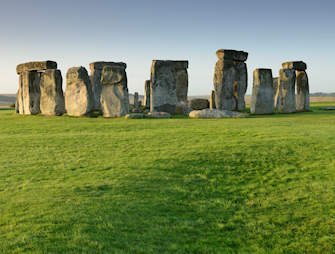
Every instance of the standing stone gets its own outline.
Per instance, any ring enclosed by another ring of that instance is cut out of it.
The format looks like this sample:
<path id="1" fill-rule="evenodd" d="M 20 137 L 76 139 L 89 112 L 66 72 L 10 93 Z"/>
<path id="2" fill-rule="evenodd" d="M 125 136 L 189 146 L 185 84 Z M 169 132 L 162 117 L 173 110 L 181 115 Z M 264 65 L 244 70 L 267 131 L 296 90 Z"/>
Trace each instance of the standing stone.
<path id="1" fill-rule="evenodd" d="M 213 90 L 212 90 L 209 102 L 210 102 L 210 109 L 216 109 L 215 95 L 215 91 Z"/>
<path id="2" fill-rule="evenodd" d="M 251 114 L 272 114 L 274 110 L 273 86 L 272 69 L 256 69 L 253 74 L 253 88 L 251 102 Z"/>
<path id="3" fill-rule="evenodd" d="M 19 78 L 19 87 L 17 95 L 16 104 L 17 102 L 17 107 L 16 111 L 20 114 L 29 115 L 35 115 L 40 113 L 40 85 L 41 73 L 34 71 L 21 71 Z"/>
<path id="4" fill-rule="evenodd" d="M 69 69 L 66 76 L 67 78 L 67 82 L 65 96 L 65 102 L 67 114 L 70 116 L 84 116 L 89 114 L 93 109 L 94 104 L 91 84 L 90 81 L 87 70 L 83 67 L 74 67 Z"/>
<path id="5" fill-rule="evenodd" d="M 274 103 L 274 107 L 276 110 L 279 106 L 277 100 L 280 101 L 280 95 L 278 98 L 276 97 L 278 92 L 279 86 L 279 79 L 280 78 L 277 77 L 273 78 L 273 93 Z"/>
<path id="6" fill-rule="evenodd" d="M 65 104 L 63 92 L 62 87 L 62 78 L 61 71 L 52 69 L 44 71 L 41 76 L 40 91 L 41 89 L 40 108 L 42 115 L 52 116 L 56 115 L 57 116 L 61 115 L 65 113 Z"/>
<path id="7" fill-rule="evenodd" d="M 187 67 L 188 69 L 188 61 L 171 61 L 153 60 L 151 70 L 151 75 L 150 110 L 152 112 L 158 111 L 159 112 L 167 112 L 171 114 L 175 114 L 177 109 L 178 104 L 184 105 L 187 100 L 188 80 Z"/>
<path id="8" fill-rule="evenodd" d="M 296 77 L 295 70 L 291 69 L 281 69 L 279 73 L 279 86 L 276 97 L 277 105 L 277 111 L 283 113 L 291 113 L 296 111 L 295 87 Z"/>
<path id="9" fill-rule="evenodd" d="M 296 103 L 296 107 L 297 111 L 309 111 L 310 109 L 310 103 L 309 84 L 308 77 L 306 72 L 304 71 L 296 71 L 296 84 L 297 90 Z"/>
<path id="10" fill-rule="evenodd" d="M 227 50 L 219 49 L 217 53 L 218 60 L 215 67 L 214 81 L 216 108 L 222 110 L 237 110 L 241 111 L 245 110 L 245 94 L 247 90 L 247 66 L 245 62 L 247 60 L 248 54 L 247 52 L 231 50 Z"/>
<path id="11" fill-rule="evenodd" d="M 115 63 L 111 66 L 106 66 L 103 68 L 101 80 L 102 87 L 101 94 L 101 106 L 104 117 L 119 117 L 127 115 L 129 112 L 129 99 L 127 83 L 126 67 L 126 63 Z"/>
<path id="12" fill-rule="evenodd" d="M 109 62 L 100 61 L 96 62 L 90 63 L 90 77 L 92 88 L 94 99 L 94 109 L 97 110 L 101 110 L 101 103 L 100 105 L 101 97 L 101 92 L 102 88 L 101 79 L 103 67 L 108 66 L 114 66 L 121 63 Z"/>
<path id="13" fill-rule="evenodd" d="M 146 80 L 145 82 L 144 89 L 144 101 L 143 105 L 145 106 L 145 109 L 149 110 L 150 108 L 150 80 Z"/>
<path id="14" fill-rule="evenodd" d="M 134 111 L 135 113 L 139 113 L 140 111 L 140 105 L 141 105 L 139 100 L 139 96 L 138 92 L 135 92 L 134 95 Z"/>

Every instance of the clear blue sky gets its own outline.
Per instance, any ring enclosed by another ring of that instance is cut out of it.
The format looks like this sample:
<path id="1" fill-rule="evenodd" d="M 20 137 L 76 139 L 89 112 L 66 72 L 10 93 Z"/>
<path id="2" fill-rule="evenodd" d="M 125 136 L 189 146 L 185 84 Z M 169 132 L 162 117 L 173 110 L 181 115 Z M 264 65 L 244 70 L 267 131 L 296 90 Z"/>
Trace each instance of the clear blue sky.
<path id="1" fill-rule="evenodd" d="M 56 60 L 64 77 L 68 68 L 81 65 L 87 68 L 91 61 L 123 61 L 127 63 L 128 84 L 130 92 L 138 91 L 143 92 L 144 80 L 149 78 L 151 59 L 190 60 L 189 76 L 190 82 L 189 95 L 209 94 L 212 87 L 213 72 L 216 59 L 215 51 L 219 48 L 231 48 L 249 52 L 248 66 L 249 78 L 249 94 L 252 86 L 252 71 L 256 68 L 272 68 L 275 77 L 282 63 L 287 60 L 303 60 L 307 62 L 311 91 L 335 92 L 335 6 L 335 1 L 306 1 L 298 0 L 294 1 L 282 0 L 275 1 L 247 0 L 241 1 L 209 0 L 205 1 L 177 0 L 88 0 L 55 1 L 47 0 L 0 0 L 0 93 L 14 93 L 17 89 L 18 78 L 14 70 L 18 63 L 34 60 Z"/>

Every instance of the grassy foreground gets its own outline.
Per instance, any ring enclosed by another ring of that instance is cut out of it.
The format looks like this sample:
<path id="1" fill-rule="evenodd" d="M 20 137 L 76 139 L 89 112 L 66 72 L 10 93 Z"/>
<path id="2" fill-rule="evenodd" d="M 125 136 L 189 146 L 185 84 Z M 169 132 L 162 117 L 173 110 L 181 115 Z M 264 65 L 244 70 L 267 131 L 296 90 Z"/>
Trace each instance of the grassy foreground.
<path id="1" fill-rule="evenodd" d="M 335 246 L 335 112 L 320 111 L 316 109 L 313 113 L 256 117 L 244 119 L 205 120 L 177 119 L 160 120 L 148 119 L 143 120 L 72 118 L 68 117 L 18 116 L 11 110 L 0 110 L 0 253 L 334 253 Z"/>

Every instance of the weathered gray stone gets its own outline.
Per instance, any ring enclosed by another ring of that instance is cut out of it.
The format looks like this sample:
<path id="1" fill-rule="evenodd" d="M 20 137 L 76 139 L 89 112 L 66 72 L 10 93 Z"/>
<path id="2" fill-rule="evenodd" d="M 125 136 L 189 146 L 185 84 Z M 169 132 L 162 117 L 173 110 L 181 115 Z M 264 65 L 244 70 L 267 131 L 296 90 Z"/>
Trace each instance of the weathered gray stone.
<path id="1" fill-rule="evenodd" d="M 74 67 L 69 69 L 66 76 L 67 78 L 67 82 L 65 96 L 65 102 L 67 114 L 70 116 L 84 116 L 89 114 L 93 109 L 94 104 L 94 100 L 90 81 L 87 70 L 83 67 Z"/>
<path id="2" fill-rule="evenodd" d="M 190 100 L 190 108 L 193 110 L 200 110 L 209 108 L 209 101 L 206 99 L 196 98 L 198 99 L 194 99 Z"/>
<path id="3" fill-rule="evenodd" d="M 127 83 L 126 64 L 122 63 L 116 63 L 113 65 L 103 67 L 102 75 L 101 80 L 102 87 L 101 94 L 101 107 L 103 114 L 103 116 L 108 118 L 126 116 L 129 112 L 129 97 Z"/>
<path id="4" fill-rule="evenodd" d="M 147 114 L 147 118 L 170 118 L 171 116 L 172 115 L 166 112 L 150 112 Z"/>
<path id="5" fill-rule="evenodd" d="M 144 89 L 144 100 L 143 104 L 145 107 L 145 109 L 149 110 L 150 108 L 150 80 L 146 80 L 145 82 Z"/>
<path id="6" fill-rule="evenodd" d="M 94 109 L 96 110 L 100 110 L 101 108 L 100 102 L 101 98 L 101 89 L 102 91 L 101 79 L 102 71 L 104 66 L 120 66 L 124 67 L 125 70 L 127 66 L 125 63 L 117 62 L 110 62 L 98 61 L 100 62 L 96 62 L 90 63 L 90 76 L 92 87 L 94 98 Z"/>
<path id="7" fill-rule="evenodd" d="M 199 110 L 193 111 L 189 113 L 189 117 L 192 118 L 206 119 L 211 118 L 238 118 L 247 117 L 248 115 L 244 113 L 237 112 L 225 110 L 211 109 L 205 109 L 203 110 Z"/>
<path id="8" fill-rule="evenodd" d="M 172 114 L 176 114 L 176 108 L 179 102 L 185 102 L 187 98 L 188 79 L 187 75 L 188 61 L 169 61 L 155 60 L 152 62 L 151 73 L 151 90 L 150 94 L 151 98 L 150 111 L 152 112 L 156 111 L 167 112 Z"/>
<path id="9" fill-rule="evenodd" d="M 142 119 L 146 117 L 147 116 L 143 113 L 131 113 L 133 114 L 128 114 L 124 117 L 127 119 Z"/>
<path id="10" fill-rule="evenodd" d="M 186 68 L 184 67 L 187 65 L 181 65 L 180 68 L 177 68 L 178 66 L 177 64 L 176 70 L 176 83 L 177 103 L 178 104 L 182 103 L 187 102 L 188 96 L 188 70 L 187 72 L 188 64 Z"/>
<path id="11" fill-rule="evenodd" d="M 221 60 L 230 60 L 235 61 L 244 62 L 246 61 L 248 57 L 248 53 L 243 51 L 232 50 L 228 49 L 218 49 L 216 53 L 218 58 Z"/>
<path id="12" fill-rule="evenodd" d="M 274 110 L 273 86 L 272 69 L 256 69 L 253 73 L 253 86 L 251 102 L 251 114 L 272 114 Z"/>
<path id="13" fill-rule="evenodd" d="M 236 80 L 234 86 L 234 96 L 236 100 L 236 104 L 234 108 L 236 110 L 240 111 L 244 111 L 245 109 L 245 96 L 247 89 L 248 76 L 247 75 L 247 67 L 246 63 L 238 62 L 235 63 L 236 71 Z"/>
<path id="14" fill-rule="evenodd" d="M 210 102 L 210 109 L 216 109 L 215 95 L 215 91 L 213 89 L 210 96 L 209 104 Z"/>
<path id="15" fill-rule="evenodd" d="M 138 92 L 135 92 L 134 95 L 134 104 L 135 110 L 139 110 L 140 109 L 139 96 Z"/>
<path id="16" fill-rule="evenodd" d="M 40 102 L 40 110 L 43 115 L 52 116 L 56 115 L 57 116 L 63 115 L 65 112 L 65 104 L 63 92 L 62 87 L 62 76 L 60 70 L 47 70 L 41 74 L 41 78 L 40 89 L 41 93 Z"/>
<path id="17" fill-rule="evenodd" d="M 49 69 L 57 69 L 57 63 L 52 61 L 35 61 L 33 62 L 29 62 L 17 65 L 16 72 L 17 70 L 17 74 L 20 74 L 27 71 L 41 71 Z"/>
<path id="18" fill-rule="evenodd" d="M 234 86 L 236 75 L 236 70 L 234 62 L 229 60 L 218 60 L 215 67 L 214 81 L 216 108 L 223 110 L 228 110 L 232 111 L 235 107 L 234 96 Z"/>
<path id="19" fill-rule="evenodd" d="M 19 81 L 19 87 L 17 95 L 17 107 L 16 111 L 20 114 L 27 115 L 35 115 L 40 113 L 40 85 L 41 73 L 34 71 L 24 71 L 20 72 Z"/>
<path id="20" fill-rule="evenodd" d="M 234 110 L 245 111 L 245 96 L 247 89 L 247 65 L 243 61 L 247 60 L 248 53 L 242 51 L 224 50 L 218 50 L 217 55 L 219 59 L 215 65 L 214 81 L 216 108 L 222 110 Z"/>
<path id="21" fill-rule="evenodd" d="M 273 80 L 273 98 L 275 98 L 279 85 L 279 79 L 278 77 L 274 77 Z M 276 106 L 276 102 L 274 102 L 275 104 Z"/>
<path id="22" fill-rule="evenodd" d="M 307 68 L 307 64 L 305 62 L 301 61 L 293 61 L 289 62 L 286 62 L 282 64 L 282 68 L 285 69 L 292 69 L 300 71 L 305 71 Z"/>
<path id="23" fill-rule="evenodd" d="M 295 70 L 291 69 L 281 69 L 279 72 L 279 86 L 276 97 L 277 105 L 277 111 L 281 113 L 291 113 L 296 111 L 295 87 L 296 77 Z"/>
<path id="24" fill-rule="evenodd" d="M 309 111 L 310 109 L 310 102 L 309 83 L 307 73 L 304 71 L 296 71 L 296 87 L 297 91 L 296 102 L 296 107 L 297 111 Z"/>

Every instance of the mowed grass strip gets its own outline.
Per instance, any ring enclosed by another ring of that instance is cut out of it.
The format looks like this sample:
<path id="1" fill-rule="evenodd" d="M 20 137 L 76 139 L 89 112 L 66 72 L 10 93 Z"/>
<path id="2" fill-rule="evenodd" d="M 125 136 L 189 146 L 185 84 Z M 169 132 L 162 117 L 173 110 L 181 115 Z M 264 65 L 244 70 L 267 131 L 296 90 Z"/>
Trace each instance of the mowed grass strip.
<path id="1" fill-rule="evenodd" d="M 13 110 L 0 110 L 0 253 L 333 253 L 335 248 L 335 111 L 323 111 L 318 108 L 331 104 L 319 103 L 313 105 L 314 112 L 286 115 L 260 116 L 243 119 L 197 120 L 181 118 L 157 120 L 153 119 L 135 120 L 117 119 L 23 116 L 15 115 Z"/>

